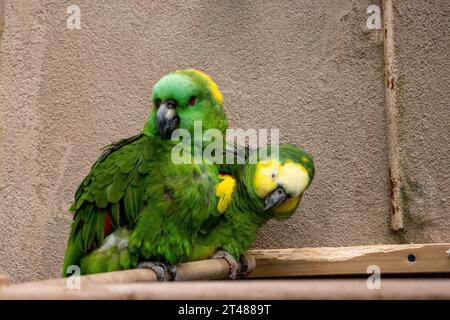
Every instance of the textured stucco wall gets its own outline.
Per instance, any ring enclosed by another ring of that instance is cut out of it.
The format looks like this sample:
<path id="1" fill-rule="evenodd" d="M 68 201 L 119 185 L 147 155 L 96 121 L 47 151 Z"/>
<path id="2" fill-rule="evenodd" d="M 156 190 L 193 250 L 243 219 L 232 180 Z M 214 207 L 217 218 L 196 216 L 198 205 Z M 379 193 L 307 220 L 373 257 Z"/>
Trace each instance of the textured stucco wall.
<path id="1" fill-rule="evenodd" d="M 400 127 L 401 151 L 402 156 L 401 163 L 404 173 L 402 198 L 406 209 L 404 215 L 405 225 L 404 242 L 448 242 L 450 238 L 450 74 L 450 18 L 450 3 L 444 0 L 436 1 L 414 0 L 416 1 L 397 1 L 396 10 L 397 15 L 396 26 L 396 41 L 398 50 L 399 88 Z"/>
<path id="2" fill-rule="evenodd" d="M 231 128 L 281 128 L 281 141 L 299 144 L 315 156 L 317 168 L 316 180 L 307 194 L 297 215 L 288 221 L 268 223 L 259 234 L 256 247 L 334 246 L 415 241 L 450 241 L 450 224 L 447 220 L 449 200 L 448 173 L 449 106 L 448 81 L 448 5 L 402 4 L 396 7 L 399 41 L 398 53 L 403 76 L 402 155 L 413 190 L 410 200 L 405 233 L 393 234 L 389 228 L 390 215 L 386 141 L 382 33 L 365 29 L 367 6 L 378 1 L 161 1 L 95 1 L 5 0 L 6 26 L 0 40 L 0 259 L 0 271 L 10 274 L 14 281 L 53 277 L 59 275 L 71 218 L 68 209 L 76 187 L 100 153 L 100 148 L 114 140 L 131 135 L 142 128 L 149 108 L 151 86 L 165 73 L 179 68 L 194 67 L 211 74 L 221 88 Z M 75 3 L 81 7 L 81 30 L 66 29 L 66 7 Z"/>

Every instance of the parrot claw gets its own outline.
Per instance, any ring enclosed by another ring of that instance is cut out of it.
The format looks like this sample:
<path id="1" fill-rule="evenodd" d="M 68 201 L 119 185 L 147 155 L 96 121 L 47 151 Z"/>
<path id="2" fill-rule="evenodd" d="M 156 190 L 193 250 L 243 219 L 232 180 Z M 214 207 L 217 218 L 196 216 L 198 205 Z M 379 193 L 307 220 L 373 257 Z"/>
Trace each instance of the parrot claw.
<path id="1" fill-rule="evenodd" d="M 229 279 L 234 280 L 237 278 L 237 274 L 240 268 L 240 265 L 231 254 L 223 250 L 218 250 L 212 257 L 212 259 L 224 259 L 228 262 L 230 269 L 228 276 Z"/>
<path id="2" fill-rule="evenodd" d="M 171 280 L 174 281 L 178 281 L 177 274 L 177 269 L 176 265 L 172 265 L 167 267 L 167 270 L 171 276 Z"/>
<path id="3" fill-rule="evenodd" d="M 175 265 L 169 265 L 169 266 L 162 262 L 156 261 L 154 262 L 141 262 L 138 266 L 138 268 L 148 268 L 152 270 L 156 273 L 158 281 L 165 281 L 169 280 L 166 277 L 166 271 L 170 274 L 172 282 L 173 281 L 177 281 L 177 270 Z"/>
<path id="4" fill-rule="evenodd" d="M 256 265 L 256 261 L 254 257 L 253 256 L 246 253 L 242 255 L 241 255 L 240 259 L 241 267 L 238 274 L 239 277 L 244 277 L 248 275 L 255 269 Z"/>
<path id="5" fill-rule="evenodd" d="M 155 272 L 155 273 L 157 277 L 157 281 L 161 282 L 162 281 L 166 281 L 166 272 L 168 268 L 167 267 L 164 263 L 160 262 L 143 262 L 139 263 L 138 268 L 146 268 L 150 269 Z"/>

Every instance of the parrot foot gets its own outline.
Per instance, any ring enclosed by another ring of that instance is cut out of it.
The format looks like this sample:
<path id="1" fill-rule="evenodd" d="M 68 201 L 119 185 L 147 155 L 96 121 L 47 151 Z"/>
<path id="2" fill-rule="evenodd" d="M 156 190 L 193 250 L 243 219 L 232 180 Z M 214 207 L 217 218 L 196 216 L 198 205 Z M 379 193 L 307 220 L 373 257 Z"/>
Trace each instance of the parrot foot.
<path id="1" fill-rule="evenodd" d="M 228 262 L 230 269 L 228 276 L 229 279 L 235 280 L 237 277 L 238 270 L 240 269 L 240 265 L 231 254 L 223 250 L 218 250 L 212 257 L 212 259 L 224 259 Z"/>
<path id="2" fill-rule="evenodd" d="M 244 277 L 248 275 L 255 269 L 256 265 L 256 261 L 254 257 L 253 256 L 246 253 L 242 255 L 241 255 L 240 259 L 241 267 L 238 274 L 239 277 Z"/>
<path id="3" fill-rule="evenodd" d="M 169 265 L 169 266 L 162 262 L 156 261 L 152 262 L 143 262 L 139 263 L 138 268 L 148 268 L 155 272 L 158 281 L 167 281 L 166 276 L 166 272 L 167 272 L 171 275 L 171 279 L 174 281 L 178 280 L 177 279 L 176 274 L 177 270 L 175 265 Z"/>
<path id="4" fill-rule="evenodd" d="M 157 281 L 161 282 L 166 280 L 165 273 L 167 269 L 167 268 L 164 263 L 158 262 L 141 262 L 140 264 L 139 262 L 138 268 L 146 268 L 151 269 L 155 273 L 157 277 Z"/>
<path id="5" fill-rule="evenodd" d="M 171 276 L 171 280 L 174 281 L 178 281 L 179 279 L 177 277 L 177 269 L 176 265 L 172 265 L 167 267 L 167 270 Z"/>

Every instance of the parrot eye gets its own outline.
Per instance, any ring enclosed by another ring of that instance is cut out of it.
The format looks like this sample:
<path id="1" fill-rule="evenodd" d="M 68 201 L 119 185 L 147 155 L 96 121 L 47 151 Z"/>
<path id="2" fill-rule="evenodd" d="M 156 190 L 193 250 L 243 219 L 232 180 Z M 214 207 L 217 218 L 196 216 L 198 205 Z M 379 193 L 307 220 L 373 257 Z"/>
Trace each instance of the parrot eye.
<path id="1" fill-rule="evenodd" d="M 271 179 L 275 179 L 278 175 L 278 172 L 276 171 L 277 170 L 273 171 L 271 177 L 273 178 Z"/>
<path id="2" fill-rule="evenodd" d="M 157 99 L 155 103 L 157 109 L 158 108 L 159 108 L 161 104 L 161 99 Z"/>
<path id="3" fill-rule="evenodd" d="M 195 105 L 197 101 L 197 98 L 195 96 L 191 96 L 188 102 L 188 105 L 191 106 Z"/>

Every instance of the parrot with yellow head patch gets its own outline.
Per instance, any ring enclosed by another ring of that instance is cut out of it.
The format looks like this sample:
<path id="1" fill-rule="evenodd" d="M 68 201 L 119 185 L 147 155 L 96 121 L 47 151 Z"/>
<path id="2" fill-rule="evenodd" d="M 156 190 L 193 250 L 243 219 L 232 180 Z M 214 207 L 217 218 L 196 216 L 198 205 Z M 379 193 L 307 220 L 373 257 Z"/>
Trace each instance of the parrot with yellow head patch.
<path id="1" fill-rule="evenodd" d="M 150 261 L 147 265 L 161 273 L 161 268 L 152 261 L 171 265 L 184 260 L 192 254 L 192 246 L 199 235 L 199 231 L 205 220 L 216 214 L 215 185 L 219 182 L 218 169 L 214 164 L 200 163 L 189 163 L 173 164 L 172 149 L 180 142 L 171 140 L 172 133 L 179 128 L 194 136 L 194 122 L 201 122 L 202 130 L 217 129 L 225 136 L 227 121 L 223 107 L 222 96 L 215 82 L 208 75 L 192 69 L 170 73 L 160 79 L 154 86 L 152 92 L 153 107 L 142 132 L 134 136 L 111 144 L 94 164 L 89 173 L 77 189 L 71 210 L 74 215 L 66 251 L 62 274 L 66 277 L 68 267 L 72 265 L 81 266 L 81 274 L 120 270 L 135 267 L 142 261 Z M 195 149 L 195 139 L 191 140 L 193 154 Z"/>
<path id="2" fill-rule="evenodd" d="M 216 186 L 216 194 L 219 198 L 217 210 L 223 214 L 211 216 L 204 224 L 200 235 L 196 240 L 191 256 L 192 260 L 206 259 L 210 257 L 225 258 L 231 266 L 230 278 L 235 278 L 241 267 L 238 261 L 242 258 L 255 240 L 258 230 L 271 219 L 282 220 L 290 218 L 296 211 L 301 202 L 302 197 L 313 181 L 315 170 L 313 159 L 309 154 L 302 149 L 292 144 L 281 144 L 279 145 L 268 145 L 246 155 L 246 164 L 225 165 L 220 167 L 227 172 L 220 175 L 221 181 Z"/>

